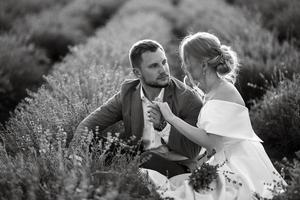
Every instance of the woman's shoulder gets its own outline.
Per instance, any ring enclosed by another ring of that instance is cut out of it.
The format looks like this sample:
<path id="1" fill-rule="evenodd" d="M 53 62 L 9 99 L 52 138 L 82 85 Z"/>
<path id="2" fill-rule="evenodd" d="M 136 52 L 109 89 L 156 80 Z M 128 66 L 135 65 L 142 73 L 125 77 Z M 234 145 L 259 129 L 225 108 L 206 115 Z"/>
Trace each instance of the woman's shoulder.
<path id="1" fill-rule="evenodd" d="M 245 106 L 245 103 L 241 95 L 233 84 L 229 83 L 225 83 L 227 84 L 224 84 L 220 87 L 218 89 L 215 94 L 212 98 L 212 99 L 216 100 L 220 100 L 234 103 L 238 104 L 242 106 Z"/>

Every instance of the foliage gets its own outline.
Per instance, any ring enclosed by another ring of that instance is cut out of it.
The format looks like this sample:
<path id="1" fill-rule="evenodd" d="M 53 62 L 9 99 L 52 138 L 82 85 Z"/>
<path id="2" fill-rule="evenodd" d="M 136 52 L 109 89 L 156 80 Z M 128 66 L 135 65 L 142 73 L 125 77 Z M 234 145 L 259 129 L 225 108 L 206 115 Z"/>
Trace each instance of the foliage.
<path id="1" fill-rule="evenodd" d="M 121 71 L 106 69 L 102 66 L 90 64 L 87 64 L 85 69 L 82 69 L 81 73 L 73 76 L 64 74 L 54 73 L 53 76 L 48 76 L 46 79 L 48 84 L 39 89 L 38 93 L 31 93 L 29 97 L 21 104 L 16 108 L 14 115 L 6 124 L 5 139 L 8 144 L 7 147 L 12 153 L 33 148 L 38 149 L 39 140 L 42 136 L 40 131 L 48 129 L 52 131 L 57 131 L 57 127 L 62 127 L 68 134 L 68 141 L 70 140 L 77 125 L 87 114 L 91 112 L 108 99 L 108 97 L 112 96 L 123 79 L 124 75 Z"/>
<path id="2" fill-rule="evenodd" d="M 232 44 L 241 56 L 243 67 L 249 70 L 241 73 L 243 95 L 249 94 L 248 100 L 258 96 L 261 87 L 265 91 L 268 84 L 273 83 L 272 89 L 264 96 L 265 104 L 253 111 L 257 126 L 268 124 L 268 128 L 262 128 L 267 131 L 263 135 L 271 135 L 272 128 L 281 123 L 280 121 L 273 124 L 273 119 L 285 120 L 282 126 L 289 130 L 288 135 L 279 128 L 278 137 L 286 146 L 276 147 L 282 152 L 288 146 L 292 147 L 299 139 L 290 130 L 297 128 L 296 120 L 299 120 L 299 107 L 294 107 L 296 101 L 298 88 L 292 91 L 292 87 L 299 88 L 299 77 L 292 81 L 284 80 L 291 86 L 285 86 L 275 68 L 286 69 L 288 77 L 299 70 L 299 56 L 297 51 L 287 43 L 279 44 L 271 33 L 263 29 L 257 21 L 250 21 L 245 14 L 218 1 L 202 1 L 190 0 L 172 1 L 178 7 L 172 7 L 169 1 L 136 1 L 132 0 L 125 3 L 103 28 L 99 30 L 83 44 L 71 48 L 71 53 L 60 63 L 54 66 L 52 74 L 45 77 L 47 82 L 36 93 L 30 92 L 30 96 L 19 105 L 10 119 L 0 130 L 0 196 L 6 199 L 160 199 L 157 194 L 143 184 L 143 178 L 138 172 L 138 156 L 132 160 L 122 154 L 122 150 L 118 149 L 112 163 L 107 165 L 106 160 L 111 143 L 101 143 L 93 149 L 93 153 L 83 152 L 84 163 L 68 156 L 72 153 L 67 147 L 78 124 L 86 115 L 101 105 L 115 93 L 124 79 L 131 77 L 128 59 L 128 50 L 134 42 L 141 39 L 150 38 L 159 41 L 174 56 L 179 47 L 173 44 L 168 47 L 170 40 L 175 40 L 170 32 L 183 36 L 187 31 L 210 30 L 219 36 L 227 43 Z M 26 16 L 26 22 L 23 27 L 21 22 L 18 23 L 20 29 L 30 33 L 29 38 L 33 41 L 33 32 L 49 38 L 51 48 L 62 48 L 61 43 L 69 45 L 77 44 L 77 39 L 84 41 L 98 24 L 103 24 L 102 18 L 110 17 L 111 10 L 117 9 L 117 1 L 99 1 L 93 0 L 86 4 L 79 0 L 75 0 L 57 7 L 52 7 L 48 11 L 41 9 L 42 12 L 33 12 L 35 17 Z M 257 85 L 254 92 L 250 91 L 249 83 Z M 1 83 L 9 86 L 10 82 L 1 78 Z M 298 188 L 300 182 L 294 181 L 292 188 Z M 282 113 L 282 119 L 280 114 L 269 116 L 274 110 L 278 113 Z M 282 103 L 273 100 L 271 96 L 281 99 Z M 281 105 L 288 107 L 288 112 L 283 111 L 286 107 L 276 109 Z M 121 132 L 121 127 L 115 127 L 114 132 Z M 91 136 L 82 135 L 89 141 Z M 36 49 L 32 46 L 23 45 L 27 48 Z M 274 88 L 279 81 L 279 89 Z M 294 116 L 293 121 L 287 116 Z M 48 37 L 47 32 L 54 34 Z M 280 96 L 288 96 L 291 100 Z M 291 194 L 296 190 L 291 189 Z"/>
<path id="3" fill-rule="evenodd" d="M 296 151 L 297 158 L 293 158 L 293 159 L 294 160 L 290 161 L 285 157 L 279 162 L 275 162 L 276 167 L 281 169 L 281 172 L 285 179 L 288 185 L 284 187 L 284 191 L 272 191 L 273 195 L 273 196 L 272 200 L 297 200 L 299 199 L 300 189 L 300 152 L 299 150 L 297 153 Z M 260 196 L 257 192 L 254 196 L 255 198 L 253 199 L 258 200 L 270 200 Z"/>
<path id="4" fill-rule="evenodd" d="M 241 48 L 243 51 L 239 50 L 242 63 L 238 82 L 242 95 L 246 99 L 248 104 L 251 104 L 253 99 L 258 99 L 262 97 L 270 86 L 276 86 L 280 81 L 282 72 L 287 79 L 292 79 L 293 75 L 300 72 L 300 53 L 292 46 L 286 42 L 281 44 L 278 43 L 271 33 L 265 32 L 261 32 L 257 26 L 253 26 L 253 31 L 249 32 L 248 36 L 248 40 L 244 40 L 245 42 L 241 42 L 242 40 L 236 40 L 234 45 L 237 49 Z"/>
<path id="5" fill-rule="evenodd" d="M 33 149 L 27 154 L 18 154 L 14 157 L 9 156 L 3 147 L 4 146 L 0 146 L 0 192 L 1 199 L 11 199 L 15 200 L 20 199 L 43 199 L 47 200 L 54 199 L 148 199 L 150 200 L 159 199 L 159 195 L 153 190 L 149 190 L 145 184 L 144 178 L 139 174 L 138 169 L 140 160 L 138 156 L 129 157 L 121 153 L 124 147 L 120 145 L 116 150 L 116 154 L 110 165 L 106 164 L 107 151 L 109 150 L 113 142 L 120 142 L 117 137 L 111 137 L 105 142 L 103 146 L 99 145 L 93 154 L 85 153 L 85 162 L 81 162 L 75 159 L 69 158 L 70 153 L 66 147 L 66 133 L 61 129 L 57 132 L 51 132 L 45 129 L 44 137 L 40 142 L 41 148 L 38 152 Z M 122 144 L 127 145 L 123 142 Z"/>
<path id="6" fill-rule="evenodd" d="M 194 189 L 194 190 L 198 192 L 202 190 L 209 190 L 213 188 L 210 188 L 210 183 L 211 185 L 212 181 L 216 180 L 217 176 L 218 176 L 217 173 L 218 165 L 214 166 L 210 165 L 207 163 L 203 163 L 202 165 L 194 170 L 189 177 L 189 183 Z"/>
<path id="7" fill-rule="evenodd" d="M 82 62 L 88 61 L 98 64 L 103 64 L 108 67 L 112 68 L 121 65 L 128 75 L 131 71 L 131 69 L 128 58 L 128 52 L 131 46 L 137 41 L 141 39 L 150 38 L 159 42 L 163 45 L 165 45 L 170 36 L 170 26 L 166 20 L 154 14 L 146 14 L 138 13 L 134 15 L 120 18 L 117 16 L 108 23 L 104 29 L 100 29 L 95 35 L 95 37 L 89 39 L 86 44 L 77 46 L 71 50 L 72 54 L 66 57 L 65 62 L 54 67 L 55 68 L 62 71 L 68 71 L 76 74 L 78 69 L 82 68 Z M 144 19 L 144 21 L 140 21 L 140 17 Z M 77 64 L 73 63 L 80 62 Z M 120 12 L 122 12 L 121 8 Z"/>
<path id="8" fill-rule="evenodd" d="M 264 142 L 264 146 L 270 157 L 280 159 L 285 156 L 292 159 L 294 152 L 299 151 L 300 131 L 300 105 L 300 76 L 296 74 L 292 80 L 284 79 L 279 83 L 278 87 L 271 87 L 260 101 L 256 101 L 250 112 L 251 120 L 255 131 Z"/>
<path id="9" fill-rule="evenodd" d="M 163 44 L 168 38 L 169 31 L 167 22 L 162 18 L 154 14 L 138 14 L 126 17 L 121 19 L 117 16 L 110 21 L 104 29 L 100 29 L 96 36 L 88 41 L 86 45 L 82 45 L 72 50 L 72 54 L 67 57 L 64 62 L 54 67 L 53 74 L 46 77 L 47 84 L 42 87 L 37 93 L 31 93 L 31 97 L 18 106 L 13 117 L 6 124 L 4 134 L 4 139 L 10 152 L 14 154 L 22 150 L 27 150 L 32 147 L 38 149 L 38 141 L 41 136 L 39 130 L 49 129 L 54 132 L 57 131 L 57 127 L 61 127 L 68 133 L 68 142 L 72 137 L 73 133 L 81 120 L 91 112 L 101 105 L 113 95 L 119 87 L 121 83 L 129 75 L 128 52 L 131 45 L 139 39 L 147 38 L 151 36 Z M 140 21 L 141 17 L 145 19 L 143 22 Z"/>
<path id="10" fill-rule="evenodd" d="M 98 25 L 103 25 L 108 19 L 125 1 L 117 0 L 112 1 L 104 0 L 88 0 L 84 1 L 80 0 L 75 0 L 63 7 L 57 6 L 37 14 L 28 16 L 24 19 L 19 20 L 14 27 L 14 31 L 20 34 L 26 33 L 33 43 L 45 49 L 49 57 L 54 61 L 58 61 L 69 52 L 69 46 L 73 46 L 76 44 L 81 43 L 94 32 Z"/>
<path id="11" fill-rule="evenodd" d="M 62 12 L 65 12 L 67 16 L 72 16 L 76 18 L 80 17 L 81 18 L 82 18 L 90 25 L 92 29 L 95 29 L 106 24 L 106 23 L 123 5 L 127 0 L 90 0 L 86 1 L 78 0 L 74 0 L 73 2 L 69 4 L 64 8 Z"/>
<path id="12" fill-rule="evenodd" d="M 65 3 L 70 0 L 61 0 L 57 1 L 47 0 L 11 0 L 7 1 L 1 1 L 0 4 L 0 32 L 5 31 L 7 31 L 12 28 L 13 25 L 15 20 L 31 14 L 38 13 L 45 9 L 49 9 L 51 7 L 57 5 L 61 5 L 65 4 Z"/>
<path id="13" fill-rule="evenodd" d="M 248 106 L 251 105 L 251 100 L 260 98 L 266 91 L 270 84 L 276 85 L 279 80 L 275 76 L 279 70 L 285 73 L 287 78 L 291 78 L 294 73 L 300 72 L 300 54 L 294 47 L 285 42 L 280 44 L 274 36 L 269 32 L 261 27 L 260 22 L 245 11 L 239 10 L 224 3 L 224 2 L 216 0 L 208 1 L 183 0 L 179 7 L 185 17 L 181 18 L 183 20 L 178 20 L 178 27 L 188 32 L 207 31 L 213 33 L 218 36 L 223 44 L 231 45 L 233 50 L 237 51 L 241 63 L 240 76 L 238 75 L 237 86 L 246 101 Z"/>
<path id="14" fill-rule="evenodd" d="M 176 12 L 174 12 L 174 7 L 169 0 L 165 1 L 155 0 L 150 1 L 144 0 L 133 0 L 129 3 L 131 4 L 127 4 L 122 8 L 122 12 L 119 13 L 120 17 L 124 16 L 132 15 L 138 13 L 155 13 L 160 15 L 171 22 L 172 22 L 177 19 L 176 18 Z"/>
<path id="15" fill-rule="evenodd" d="M 245 7 L 250 10 L 254 13 L 258 13 L 261 17 L 264 28 L 265 27 L 272 31 L 276 29 L 278 40 L 282 41 L 286 40 L 295 42 L 299 48 L 300 30 L 299 26 L 300 16 L 299 12 L 300 6 L 300 2 L 297 0 L 291 0 L 287 1 L 283 0 L 275 0 L 253 1 L 250 2 L 245 0 L 233 0 L 231 3 L 235 4 L 241 7 Z"/>
<path id="16" fill-rule="evenodd" d="M 0 35 L 0 97 L 1 101 L 0 106 L 1 120 L 8 118 L 8 111 L 12 109 L 26 94 L 26 89 L 36 90 L 37 88 L 43 81 L 42 77 L 49 69 L 48 60 L 43 51 L 34 47 L 33 45 L 27 44 L 26 40 L 19 38 L 16 36 L 5 35 Z"/>
<path id="17" fill-rule="evenodd" d="M 155 13 L 161 16 L 169 22 L 171 26 L 168 25 L 168 29 L 170 29 L 171 33 L 168 37 L 168 43 L 163 44 L 166 54 L 170 68 L 170 73 L 178 79 L 182 79 L 182 73 L 180 61 L 178 57 L 178 43 L 181 38 L 180 38 L 176 32 L 177 31 L 176 26 L 177 21 L 181 18 L 186 16 L 177 15 L 178 11 L 177 7 L 181 1 L 175 0 L 165 0 L 167 1 L 155 0 L 150 1 L 144 0 L 132 0 L 130 4 L 126 4 L 122 9 L 122 12 L 119 13 L 120 17 L 124 16 L 131 15 L 138 13 Z M 158 31 L 162 30 L 158 27 Z"/>
<path id="18" fill-rule="evenodd" d="M 292 162 L 285 158 L 280 162 L 275 163 L 282 169 L 282 170 L 288 183 L 288 185 L 285 192 L 280 194 L 278 194 L 272 199 L 275 200 L 295 200 L 299 199 L 300 189 L 300 151 L 299 151 L 297 152 L 296 153 L 297 157 L 292 160 Z"/>
<path id="19" fill-rule="evenodd" d="M 99 30 L 94 37 L 89 39 L 85 45 L 80 45 L 72 49 L 71 54 L 53 68 L 52 74 L 45 77 L 47 84 L 43 85 L 36 93 L 30 93 L 30 97 L 19 105 L 10 119 L 0 131 L 1 139 L 5 150 L 4 157 L 0 158 L 1 166 L 1 196 L 7 199 L 84 199 L 160 199 L 157 194 L 146 187 L 137 171 L 138 159 L 129 162 L 123 155 L 117 154 L 109 166 L 105 165 L 105 155 L 104 150 L 108 148 L 107 145 L 97 147 L 94 155 L 86 152 L 85 160 L 80 164 L 74 159 L 70 161 L 67 146 L 78 123 L 88 114 L 102 104 L 115 93 L 124 79 L 129 76 L 128 50 L 132 44 L 138 40 L 151 37 L 164 45 L 169 38 L 170 26 L 166 20 L 154 13 L 143 14 L 137 13 L 132 15 L 119 17 L 115 16 L 104 28 Z"/>
<path id="20" fill-rule="evenodd" d="M 43 81 L 42 76 L 48 73 L 51 64 L 61 58 L 68 52 L 70 47 L 85 40 L 88 35 L 92 34 L 97 27 L 104 24 L 116 11 L 126 1 L 118 0 L 111 1 L 107 0 L 94 0 L 84 1 L 78 0 L 74 1 L 72 0 L 49 1 L 31 0 L 27 1 L 21 0 L 17 2 L 14 0 L 10 1 L 1 1 L 0 4 L 4 6 L 0 8 L 1 14 L 13 29 L 8 33 L 4 33 L 1 37 L 1 46 L 3 53 L 1 56 L 0 82 L 2 94 L 0 107 L 1 113 L 0 119 L 2 123 L 8 118 L 9 112 L 13 111 L 16 105 L 27 95 L 26 90 L 27 89 L 36 91 Z M 18 46 L 10 46 L 13 40 L 17 40 Z M 10 22 L 9 16 L 13 16 L 13 21 Z M 4 44 L 5 41 L 10 44 Z M 26 52 L 22 49 L 26 48 Z M 24 7 L 19 7 L 24 4 Z M 13 51 L 6 51 L 9 49 Z"/>

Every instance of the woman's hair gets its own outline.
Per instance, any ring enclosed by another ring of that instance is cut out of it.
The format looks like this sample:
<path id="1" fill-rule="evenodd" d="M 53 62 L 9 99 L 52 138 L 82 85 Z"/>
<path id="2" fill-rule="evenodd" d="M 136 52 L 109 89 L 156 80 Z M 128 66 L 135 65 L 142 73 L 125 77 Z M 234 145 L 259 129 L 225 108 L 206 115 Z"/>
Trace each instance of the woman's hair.
<path id="1" fill-rule="evenodd" d="M 179 48 L 181 60 L 184 64 L 189 56 L 196 58 L 199 62 L 203 61 L 207 61 L 208 66 L 213 68 L 219 76 L 224 78 L 229 81 L 233 83 L 235 82 L 238 68 L 238 61 L 236 52 L 232 50 L 229 46 L 223 45 L 221 44 L 219 39 L 215 35 L 205 32 L 197 32 L 199 33 L 192 34 L 185 37 L 182 41 Z"/>

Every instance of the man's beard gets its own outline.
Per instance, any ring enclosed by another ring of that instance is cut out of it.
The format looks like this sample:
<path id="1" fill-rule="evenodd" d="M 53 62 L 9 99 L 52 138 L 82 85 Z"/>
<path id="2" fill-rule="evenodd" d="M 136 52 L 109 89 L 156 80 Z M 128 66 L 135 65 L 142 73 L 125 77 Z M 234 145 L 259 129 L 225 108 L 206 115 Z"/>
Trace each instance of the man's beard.
<path id="1" fill-rule="evenodd" d="M 168 86 L 170 82 L 170 77 L 168 81 L 168 82 L 164 84 L 160 84 L 156 82 L 150 82 L 144 79 L 143 80 L 144 84 L 151 87 L 156 88 L 164 88 Z"/>
<path id="2" fill-rule="evenodd" d="M 169 81 L 168 83 L 164 84 L 149 83 L 144 83 L 147 85 L 154 88 L 164 88 L 168 86 L 169 85 Z"/>

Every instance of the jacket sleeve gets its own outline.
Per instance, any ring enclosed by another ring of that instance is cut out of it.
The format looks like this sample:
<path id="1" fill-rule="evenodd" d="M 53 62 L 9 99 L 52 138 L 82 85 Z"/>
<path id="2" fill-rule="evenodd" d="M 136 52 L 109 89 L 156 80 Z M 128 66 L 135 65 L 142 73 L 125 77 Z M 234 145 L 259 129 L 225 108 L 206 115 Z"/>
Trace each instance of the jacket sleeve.
<path id="1" fill-rule="evenodd" d="M 70 149 L 74 150 L 78 149 L 85 150 L 89 147 L 91 140 L 95 133 L 96 134 L 101 134 L 101 131 L 119 121 L 122 120 L 122 105 L 120 97 L 120 92 L 118 92 L 104 104 L 98 108 L 90 114 L 82 121 L 81 121 L 76 130 L 73 136 L 73 138 L 70 144 Z M 88 134 L 91 132 L 92 130 L 92 134 Z"/>
<path id="2" fill-rule="evenodd" d="M 198 96 L 198 95 L 193 92 L 190 91 L 189 94 L 184 97 L 183 96 L 184 100 L 183 103 L 179 112 L 179 117 L 183 120 L 191 125 L 196 126 L 200 110 L 201 109 L 203 104 L 201 100 Z M 177 142 L 172 149 L 187 157 L 192 159 L 194 158 L 200 153 L 201 147 L 192 141 L 187 138 L 172 126 L 171 132 L 172 130 L 180 139 L 177 140 Z"/>

